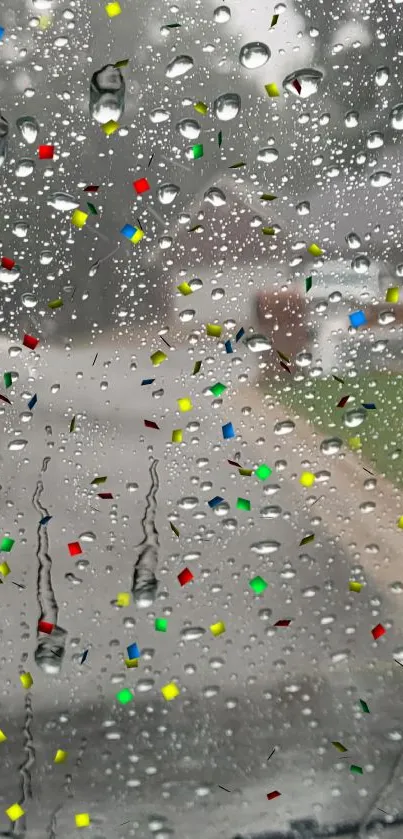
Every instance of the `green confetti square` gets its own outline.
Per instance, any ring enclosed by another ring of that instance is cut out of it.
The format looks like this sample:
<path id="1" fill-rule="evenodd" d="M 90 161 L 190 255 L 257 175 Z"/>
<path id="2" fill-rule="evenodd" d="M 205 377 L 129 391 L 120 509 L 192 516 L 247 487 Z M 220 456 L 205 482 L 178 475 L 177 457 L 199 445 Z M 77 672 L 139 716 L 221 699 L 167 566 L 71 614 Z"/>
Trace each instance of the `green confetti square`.
<path id="1" fill-rule="evenodd" d="M 203 144 L 197 144 L 192 147 L 193 154 L 193 158 L 196 159 L 202 158 L 204 154 Z"/>
<path id="2" fill-rule="evenodd" d="M 312 285 L 312 276 L 310 276 L 305 279 L 306 293 L 311 289 Z"/>
<path id="3" fill-rule="evenodd" d="M 168 620 L 164 618 L 156 618 L 155 621 L 155 630 L 158 631 L 162 632 L 166 632 L 168 627 Z"/>
<path id="4" fill-rule="evenodd" d="M 250 511 L 251 507 L 251 504 L 249 500 L 242 498 L 238 497 L 237 502 L 237 508 L 243 510 Z"/>
<path id="5" fill-rule="evenodd" d="M 12 377 L 11 372 L 6 372 L 3 377 L 4 379 L 4 384 L 6 388 L 10 387 L 12 384 Z"/>
<path id="6" fill-rule="evenodd" d="M 250 586 L 256 594 L 259 594 L 263 592 L 267 587 L 268 583 L 260 576 L 256 576 L 249 581 Z"/>
<path id="7" fill-rule="evenodd" d="M 257 469 L 255 472 L 256 477 L 260 480 L 263 481 L 267 479 L 272 473 L 272 469 L 265 464 L 261 464 Z"/>
<path id="8" fill-rule="evenodd" d="M 0 551 L 9 552 L 10 552 L 14 544 L 15 540 L 12 539 L 8 537 L 3 537 L 3 538 L 0 545 Z"/>
<path id="9" fill-rule="evenodd" d="M 361 709 L 363 712 L 364 713 L 368 713 L 369 715 L 370 711 L 369 708 L 367 704 L 364 700 L 360 699 L 359 701 L 360 703 Z"/>
<path id="10" fill-rule="evenodd" d="M 134 698 L 132 693 L 129 688 L 124 688 L 116 694 L 116 699 L 123 705 L 125 705 L 131 702 Z"/>
<path id="11" fill-rule="evenodd" d="M 218 382 L 209 388 L 211 392 L 215 397 L 219 397 L 227 388 L 226 386 L 219 382 Z"/>
<path id="12" fill-rule="evenodd" d="M 363 775 L 363 768 L 357 765 L 351 765 L 350 767 L 350 771 L 353 773 Z"/>
<path id="13" fill-rule="evenodd" d="M 218 136 L 218 145 L 220 148 L 222 144 L 223 134 L 222 136 L 222 131 L 219 131 Z"/>
<path id="14" fill-rule="evenodd" d="M 87 206 L 89 209 L 91 214 L 96 215 L 98 214 L 96 207 L 91 203 L 89 202 L 87 202 Z"/>

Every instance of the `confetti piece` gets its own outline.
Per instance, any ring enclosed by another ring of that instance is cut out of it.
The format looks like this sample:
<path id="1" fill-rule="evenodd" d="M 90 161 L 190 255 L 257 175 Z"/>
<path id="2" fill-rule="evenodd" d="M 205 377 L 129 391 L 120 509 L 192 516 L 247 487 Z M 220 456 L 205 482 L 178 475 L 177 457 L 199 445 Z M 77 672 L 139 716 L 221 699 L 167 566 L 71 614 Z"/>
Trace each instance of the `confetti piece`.
<path id="1" fill-rule="evenodd" d="M 96 208 L 92 203 L 88 202 L 87 201 L 87 206 L 90 211 L 91 214 L 94 215 L 98 215 L 98 212 Z"/>
<path id="2" fill-rule="evenodd" d="M 291 374 L 291 370 L 290 369 L 284 362 L 280 361 L 280 366 L 284 369 L 290 374 Z"/>
<path id="3" fill-rule="evenodd" d="M 98 497 L 102 499 L 103 500 L 112 500 L 113 498 L 113 494 L 110 492 L 100 492 L 102 493 L 98 493 Z"/>
<path id="4" fill-rule="evenodd" d="M 217 785 L 219 788 L 229 793 L 231 793 L 231 791 L 227 788 L 226 788 L 221 785 Z"/>
<path id="5" fill-rule="evenodd" d="M 260 197 L 261 200 L 268 201 L 272 201 L 277 199 L 277 196 L 273 194 L 262 194 Z"/>
<path id="6" fill-rule="evenodd" d="M 75 431 L 76 423 L 76 417 L 74 416 L 71 421 L 70 423 L 69 432 L 71 433 Z"/>
<path id="7" fill-rule="evenodd" d="M 216 496 L 209 501 L 208 500 L 208 504 L 211 509 L 213 509 L 225 500 L 223 498 L 219 496 Z"/>
<path id="8" fill-rule="evenodd" d="M 150 185 L 147 179 L 148 178 L 143 177 L 133 182 L 133 187 L 135 190 L 137 194 L 142 194 L 147 191 L 150 190 Z"/>
<path id="9" fill-rule="evenodd" d="M 261 481 L 263 481 L 270 477 L 272 473 L 272 469 L 265 464 L 261 464 L 255 471 L 255 476 Z"/>
<path id="10" fill-rule="evenodd" d="M 54 145 L 40 145 L 38 149 L 39 160 L 40 159 L 53 159 L 54 153 Z"/>
<path id="11" fill-rule="evenodd" d="M 354 436 L 356 437 L 351 437 L 348 439 L 348 443 L 351 449 L 356 450 L 361 448 L 361 438 L 358 436 Z"/>
<path id="12" fill-rule="evenodd" d="M 397 524 L 400 529 L 403 529 L 403 515 L 399 517 Z"/>
<path id="13" fill-rule="evenodd" d="M 199 230 L 203 230 L 203 228 L 201 225 L 197 224 L 190 228 L 189 228 L 188 232 L 194 232 Z"/>
<path id="14" fill-rule="evenodd" d="M 154 421 L 144 420 L 144 423 L 145 427 L 157 430 L 160 430 L 158 425 Z"/>
<path id="15" fill-rule="evenodd" d="M 374 640 L 376 640 L 385 634 L 386 634 L 386 630 L 383 626 L 382 624 L 377 624 L 371 631 L 371 632 L 373 636 Z"/>
<path id="16" fill-rule="evenodd" d="M 270 28 L 270 29 L 276 26 L 277 23 L 279 18 L 279 14 L 273 14 L 271 21 Z"/>
<path id="17" fill-rule="evenodd" d="M 343 753 L 348 751 L 346 747 L 341 743 L 338 741 L 332 741 L 332 745 L 340 752 Z"/>
<path id="18" fill-rule="evenodd" d="M 78 228 L 82 228 L 85 224 L 88 218 L 88 214 L 78 209 L 75 209 L 72 214 L 71 219 L 71 223 Z"/>
<path id="19" fill-rule="evenodd" d="M 181 429 L 177 429 L 172 431 L 172 435 L 171 442 L 176 443 L 181 443 L 183 440 L 183 430 Z"/>
<path id="20" fill-rule="evenodd" d="M 9 537 L 3 537 L 0 543 L 0 551 L 6 552 L 10 552 L 15 542 L 16 541 Z"/>
<path id="21" fill-rule="evenodd" d="M 106 482 L 107 480 L 107 476 L 97 476 L 91 481 L 91 485 L 100 485 Z"/>
<path id="22" fill-rule="evenodd" d="M 150 357 L 151 361 L 154 366 L 158 366 L 169 357 L 164 352 L 160 351 L 155 351 Z"/>
<path id="23" fill-rule="evenodd" d="M 300 541 L 299 546 L 302 546 L 314 541 L 315 537 L 315 534 L 310 534 L 306 536 Z"/>
<path id="24" fill-rule="evenodd" d="M 362 407 L 363 407 L 368 410 L 376 410 L 376 406 L 375 403 L 362 403 Z"/>
<path id="25" fill-rule="evenodd" d="M 200 101 L 195 104 L 194 105 L 194 109 L 199 113 L 203 115 L 206 115 L 208 111 L 208 106 L 204 103 Z"/>
<path id="26" fill-rule="evenodd" d="M 33 336 L 26 334 L 24 334 L 23 343 L 23 345 L 31 350 L 34 350 L 38 344 L 40 340 Z"/>
<path id="27" fill-rule="evenodd" d="M 301 474 L 300 481 L 301 485 L 307 487 L 312 487 L 315 482 L 315 475 L 310 472 L 306 471 Z"/>
<path id="28" fill-rule="evenodd" d="M 80 665 L 81 665 L 86 661 L 88 654 L 89 650 L 88 649 L 84 651 L 81 658 Z"/>
<path id="29" fill-rule="evenodd" d="M 0 730 L 0 742 L 4 742 L 8 739 L 7 737 L 1 729 Z"/>
<path id="30" fill-rule="evenodd" d="M 272 236 L 275 235 L 276 232 L 274 227 L 270 226 L 271 227 L 262 227 L 261 229 L 263 234 Z"/>
<path id="31" fill-rule="evenodd" d="M 20 679 L 21 683 L 25 689 L 29 689 L 33 684 L 33 679 L 30 673 L 29 672 L 25 672 L 21 674 L 20 675 Z"/>
<path id="32" fill-rule="evenodd" d="M 141 386 L 144 386 L 153 384 L 155 381 L 155 379 L 143 379 L 141 383 Z"/>
<path id="33" fill-rule="evenodd" d="M 122 235 L 128 239 L 134 244 L 141 240 L 144 236 L 144 232 L 140 228 L 136 228 L 131 225 L 127 224 L 120 230 Z"/>
<path id="34" fill-rule="evenodd" d="M 281 619 L 274 624 L 274 627 L 286 628 L 287 627 L 291 624 L 291 620 L 289 619 Z"/>
<path id="35" fill-rule="evenodd" d="M 122 68 L 128 66 L 130 59 L 123 59 L 118 61 L 113 65 L 116 69 Z"/>
<path id="36" fill-rule="evenodd" d="M 41 526 L 45 526 L 52 518 L 52 516 L 48 515 L 47 515 L 40 520 L 39 525 Z"/>
<path id="37" fill-rule="evenodd" d="M 364 700 L 360 699 L 359 700 L 362 712 L 369 714 L 370 712 L 368 705 Z"/>
<path id="38" fill-rule="evenodd" d="M 279 350 L 277 349 L 276 351 L 279 357 L 288 364 L 290 363 L 290 358 L 283 353 Z"/>
<path id="39" fill-rule="evenodd" d="M 344 395 L 340 400 L 337 405 L 337 408 L 343 408 L 346 404 L 348 401 L 350 397 L 350 395 Z"/>
<path id="40" fill-rule="evenodd" d="M 131 690 L 127 688 L 124 688 L 116 694 L 116 699 L 123 705 L 127 704 L 132 701 L 134 697 Z"/>
<path id="41" fill-rule="evenodd" d="M 253 474 L 253 470 L 244 468 L 240 467 L 242 468 L 239 468 L 239 474 L 242 476 L 250 476 Z"/>
<path id="42" fill-rule="evenodd" d="M 260 576 L 256 576 L 249 581 L 249 585 L 253 590 L 257 594 L 263 593 L 269 584 Z"/>
<path id="43" fill-rule="evenodd" d="M 132 659 L 126 658 L 124 659 L 126 667 L 130 669 L 136 667 L 138 667 L 138 659 Z"/>
<path id="44" fill-rule="evenodd" d="M 202 365 L 202 361 L 198 360 L 199 361 L 196 361 L 192 372 L 192 376 L 194 376 L 198 374 L 200 370 Z"/>
<path id="45" fill-rule="evenodd" d="M 0 39 L 2 40 L 4 35 L 5 29 L 2 27 L 0 27 Z"/>
<path id="46" fill-rule="evenodd" d="M 96 192 L 99 190 L 99 186 L 97 185 L 89 185 L 84 188 L 84 192 Z M 114 65 L 115 67 L 117 66 L 115 65 Z"/>
<path id="47" fill-rule="evenodd" d="M 192 289 L 188 283 L 184 281 L 178 286 L 177 287 L 181 294 L 185 296 L 189 295 L 193 293 Z"/>
<path id="48" fill-rule="evenodd" d="M 223 384 L 217 381 L 217 383 L 211 386 L 210 389 L 211 393 L 216 397 L 218 397 L 228 388 Z"/>
<path id="49" fill-rule="evenodd" d="M 204 153 L 203 144 L 197 144 L 192 147 L 193 157 L 193 159 L 198 159 L 203 157 Z"/>
<path id="50" fill-rule="evenodd" d="M 399 287 L 391 287 L 387 290 L 386 294 L 385 301 L 389 303 L 395 303 L 399 302 Z"/>
<path id="51" fill-rule="evenodd" d="M 268 800 L 272 800 L 280 796 L 282 794 L 278 791 L 276 790 L 269 793 L 267 794 L 267 798 Z"/>
<path id="52" fill-rule="evenodd" d="M 8 808 L 5 812 L 8 817 L 9 817 L 10 821 L 15 822 L 23 816 L 25 812 L 19 804 L 15 803 Z"/>
<path id="53" fill-rule="evenodd" d="M 344 380 L 339 377 L 335 375 L 333 375 L 333 378 L 338 382 L 342 384 L 344 384 Z"/>
<path id="54" fill-rule="evenodd" d="M 180 691 L 176 684 L 172 683 L 169 683 L 161 688 L 161 692 L 165 699 L 165 700 L 170 701 L 176 698 L 180 693 Z"/>
<path id="55" fill-rule="evenodd" d="M 77 540 L 76 542 L 68 543 L 68 547 L 70 555 L 70 556 L 74 556 L 82 554 L 82 550 L 79 542 Z"/>
<path id="56" fill-rule="evenodd" d="M 8 270 L 12 270 L 16 262 L 12 259 L 7 257 L 2 257 L 1 260 L 1 266 L 6 269 Z"/>
<path id="57" fill-rule="evenodd" d="M 0 564 L 0 572 L 5 578 L 9 574 L 11 569 L 6 561 L 5 561 L 1 563 Z"/>
<path id="58" fill-rule="evenodd" d="M 351 766 L 350 764 L 350 771 L 355 774 L 358 774 L 363 775 L 363 770 L 360 766 L 352 764 Z"/>
<path id="59" fill-rule="evenodd" d="M 168 625 L 168 620 L 164 618 L 157 618 L 156 617 L 154 626 L 156 631 L 165 632 L 167 631 Z"/>
<path id="60" fill-rule="evenodd" d="M 297 79 L 295 79 L 292 83 L 294 88 L 298 94 L 298 96 L 301 92 L 301 85 Z"/>
<path id="61" fill-rule="evenodd" d="M 51 634 L 55 626 L 56 625 L 52 623 L 44 620 L 39 620 L 38 623 L 38 631 L 47 634 Z"/>
<path id="62" fill-rule="evenodd" d="M 236 505 L 237 509 L 245 510 L 246 511 L 250 511 L 251 507 L 251 505 L 250 500 L 239 497 L 238 496 Z"/>
<path id="63" fill-rule="evenodd" d="M 33 396 L 28 403 L 28 405 L 27 407 L 31 412 L 37 403 L 37 394 L 34 394 Z"/>
<path id="64" fill-rule="evenodd" d="M 67 758 L 68 754 L 66 751 L 59 749 L 56 752 L 54 759 L 54 763 L 58 763 L 57 764 L 65 762 Z"/>
<path id="65" fill-rule="evenodd" d="M 108 17 L 112 18 L 121 14 L 121 7 L 119 3 L 115 0 L 115 2 L 111 2 L 106 5 L 105 8 L 106 14 L 107 12 Z"/>
<path id="66" fill-rule="evenodd" d="M 49 300 L 48 307 L 53 310 L 54 310 L 59 308 L 63 306 L 63 301 L 61 298 L 57 298 L 57 299 L 50 301 Z"/>
<path id="67" fill-rule="evenodd" d="M 128 607 L 130 604 L 130 593 L 126 592 L 121 592 L 117 594 L 116 602 L 119 607 Z"/>
<path id="68" fill-rule="evenodd" d="M 238 468 L 241 468 L 241 466 L 238 462 L 228 459 L 227 461 L 229 464 Z"/>
<path id="69" fill-rule="evenodd" d="M 349 590 L 353 592 L 358 593 L 360 592 L 363 586 L 363 584 L 356 581 L 349 581 Z"/>
<path id="70" fill-rule="evenodd" d="M 6 389 L 11 386 L 12 386 L 12 375 L 10 372 L 6 372 L 3 376 L 4 382 Z"/>
<path id="71" fill-rule="evenodd" d="M 315 257 L 321 256 L 323 254 L 323 250 L 316 244 L 312 243 L 307 249 L 310 254 Z"/>
<path id="72" fill-rule="evenodd" d="M 221 325 L 211 324 L 207 324 L 206 327 L 206 334 L 211 337 L 217 337 L 217 338 L 221 337 L 222 330 L 222 326 Z"/>
<path id="73" fill-rule="evenodd" d="M 221 147 L 222 143 L 223 135 L 221 129 L 218 133 L 218 144 L 219 148 Z"/>
<path id="74" fill-rule="evenodd" d="M 312 287 L 312 276 L 310 276 L 305 279 L 305 290 L 307 294 Z"/>
<path id="75" fill-rule="evenodd" d="M 11 405 L 12 404 L 10 400 L 5 396 L 0 394 L 0 400 L 7 403 Z"/>
<path id="76" fill-rule="evenodd" d="M 232 345 L 230 340 L 227 340 L 225 343 L 225 347 L 227 354 L 233 353 Z"/>
<path id="77" fill-rule="evenodd" d="M 216 623 L 209 626 L 210 630 L 214 636 L 218 636 L 222 634 L 226 631 L 225 623 L 222 621 L 220 621 Z"/>
<path id="78" fill-rule="evenodd" d="M 179 398 L 177 401 L 179 411 L 183 412 L 187 412 L 193 409 L 193 407 L 191 399 L 187 397 L 183 397 L 185 398 Z"/>
<path id="79" fill-rule="evenodd" d="M 241 338 L 242 338 L 245 333 L 245 331 L 243 327 L 241 327 L 239 331 L 237 333 L 235 339 L 237 343 Z"/>
<path id="80" fill-rule="evenodd" d="M 182 570 L 179 574 L 177 578 L 181 586 L 183 586 L 187 584 L 193 580 L 194 576 L 190 570 L 186 566 L 186 568 Z"/>
<path id="81" fill-rule="evenodd" d="M 223 437 L 225 440 L 234 438 L 236 435 L 233 425 L 230 421 L 222 426 L 222 431 Z"/>
<path id="82" fill-rule="evenodd" d="M 350 323 L 354 328 L 358 328 L 367 322 L 365 314 L 362 310 L 357 310 L 349 315 Z"/>
<path id="83" fill-rule="evenodd" d="M 130 660 L 137 659 L 141 657 L 141 653 L 138 646 L 136 642 L 131 643 L 127 648 L 127 653 L 128 657 Z"/>
<path id="84" fill-rule="evenodd" d="M 75 814 L 75 821 L 76 827 L 80 828 L 87 827 L 90 825 L 90 817 L 88 813 L 81 813 L 79 814 Z M 111 6 L 119 5 L 120 4 L 114 3 L 112 3 L 108 5 Z"/>
<path id="85" fill-rule="evenodd" d="M 235 169 L 240 168 L 246 166 L 245 162 L 241 161 L 231 165 L 229 168 L 231 169 Z"/>
<path id="86" fill-rule="evenodd" d="M 276 83 L 272 82 L 265 85 L 265 89 L 269 97 L 277 97 L 280 95 L 280 91 Z"/>
<path id="87" fill-rule="evenodd" d="M 170 524 L 171 529 L 178 538 L 179 538 L 180 534 L 179 531 L 171 521 Z"/>

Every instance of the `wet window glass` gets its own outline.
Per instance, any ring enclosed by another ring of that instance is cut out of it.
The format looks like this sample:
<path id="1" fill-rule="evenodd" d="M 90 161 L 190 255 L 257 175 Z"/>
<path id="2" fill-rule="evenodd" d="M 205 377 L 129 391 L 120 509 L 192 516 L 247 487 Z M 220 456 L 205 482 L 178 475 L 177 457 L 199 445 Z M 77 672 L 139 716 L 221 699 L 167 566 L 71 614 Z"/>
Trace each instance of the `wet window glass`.
<path id="1" fill-rule="evenodd" d="M 309 839 L 338 836 L 399 837 L 403 821 L 402 598 L 403 499 L 402 376 L 403 372 L 402 131 L 403 4 L 397 0 L 243 2 L 106 0 L 18 0 L 0 9 L 0 125 L 1 231 L 0 237 L 1 623 L 0 832 L 16 839 L 54 839 L 87 835 L 99 839 L 243 839 Z"/>

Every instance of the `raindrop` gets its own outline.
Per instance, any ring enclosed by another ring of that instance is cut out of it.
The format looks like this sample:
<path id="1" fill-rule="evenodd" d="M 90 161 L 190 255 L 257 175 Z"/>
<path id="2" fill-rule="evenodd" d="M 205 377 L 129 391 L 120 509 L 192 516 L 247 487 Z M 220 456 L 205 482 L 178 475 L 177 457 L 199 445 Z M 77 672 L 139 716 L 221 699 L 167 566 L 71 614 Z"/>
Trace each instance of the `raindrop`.
<path id="1" fill-rule="evenodd" d="M 5 285 L 11 285 L 15 282 L 20 278 L 20 270 L 16 267 L 14 267 L 10 270 L 0 267 L 0 281 Z"/>
<path id="2" fill-rule="evenodd" d="M 241 97 L 236 93 L 225 93 L 216 98 L 213 105 L 213 113 L 220 121 L 229 121 L 235 118 L 239 114 L 241 107 Z"/>
<path id="3" fill-rule="evenodd" d="M 366 413 L 364 409 L 352 409 L 352 410 L 345 412 L 343 420 L 346 427 L 353 428 L 357 427 L 363 423 L 366 417 Z"/>
<path id="4" fill-rule="evenodd" d="M 391 126 L 394 130 L 401 131 L 403 130 L 403 104 L 397 104 L 390 112 L 389 117 L 389 121 Z"/>
<path id="5" fill-rule="evenodd" d="M 291 433 L 295 430 L 295 423 L 290 420 L 285 420 L 283 421 L 279 421 L 275 423 L 274 428 L 274 433 L 278 435 L 287 435 Z"/>
<path id="6" fill-rule="evenodd" d="M 267 63 L 271 55 L 269 47 L 265 44 L 261 42 L 251 42 L 242 46 L 239 55 L 240 64 L 247 69 L 255 69 L 260 67 Z"/>
<path id="7" fill-rule="evenodd" d="M 181 630 L 180 635 L 184 640 L 188 641 L 193 640 L 197 640 L 205 634 L 206 630 L 201 627 L 193 626 L 195 627 L 187 627 Z"/>
<path id="8" fill-rule="evenodd" d="M 172 204 L 176 198 L 180 190 L 179 187 L 171 183 L 167 183 L 160 186 L 157 191 L 157 197 L 161 204 L 166 205 Z"/>
<path id="9" fill-rule="evenodd" d="M 255 553 L 259 555 L 268 555 L 273 553 L 277 551 L 280 547 L 280 543 L 276 541 L 272 540 L 259 541 L 261 542 L 254 543 L 250 546 L 250 550 Z"/>
<path id="10" fill-rule="evenodd" d="M 306 215 L 310 213 L 310 202 L 308 201 L 303 201 L 296 205 L 296 210 L 299 215 Z"/>
<path id="11" fill-rule="evenodd" d="M 320 445 L 320 449 L 323 454 L 327 455 L 331 455 L 338 454 L 342 448 L 343 442 L 340 438 L 335 437 L 329 438 L 322 441 Z"/>
<path id="12" fill-rule="evenodd" d="M 361 274 L 367 273 L 369 269 L 370 265 L 370 261 L 368 257 L 362 254 L 361 254 L 352 259 L 351 266 L 356 273 Z"/>
<path id="13" fill-rule="evenodd" d="M 23 158 L 18 161 L 16 165 L 15 172 L 16 177 L 23 178 L 28 177 L 33 174 L 35 167 L 35 163 L 32 159 Z"/>
<path id="14" fill-rule="evenodd" d="M 190 119 L 183 119 L 176 124 L 176 129 L 185 139 L 190 140 L 197 139 L 200 133 L 201 129 L 200 125 L 196 120 Z"/>
<path id="15" fill-rule="evenodd" d="M 11 441 L 10 441 L 7 448 L 11 451 L 21 451 L 25 448 L 28 443 L 28 441 L 20 438 L 17 438 Z"/>
<path id="16" fill-rule="evenodd" d="M 108 64 L 103 67 L 92 75 L 90 84 L 89 107 L 90 114 L 93 119 L 102 125 L 106 124 L 109 120 L 119 121 L 124 111 L 125 103 L 125 82 L 120 69 Z"/>
<path id="17" fill-rule="evenodd" d="M 381 170 L 372 174 L 369 179 L 371 186 L 378 188 L 382 188 L 389 184 L 392 179 L 392 175 L 386 171 Z"/>
<path id="18" fill-rule="evenodd" d="M 284 89 L 300 98 L 305 99 L 316 93 L 323 79 L 323 74 L 319 71 L 312 68 L 305 68 L 293 72 L 286 76 L 283 81 L 283 85 Z"/>
<path id="19" fill-rule="evenodd" d="M 166 77 L 171 79 L 179 77 L 189 72 L 193 68 L 194 64 L 193 58 L 189 56 L 184 55 L 180 55 L 176 57 L 167 65 L 165 73 Z"/>
<path id="20" fill-rule="evenodd" d="M 24 141 L 28 144 L 32 144 L 36 141 L 39 131 L 39 124 L 35 118 L 30 116 L 24 116 L 17 119 L 16 124 L 17 128 L 21 135 Z"/>
<path id="21" fill-rule="evenodd" d="M 24 293 L 21 298 L 22 302 L 22 303 L 27 309 L 31 309 L 35 307 L 38 303 L 37 297 L 34 294 L 30 293 Z"/>
<path id="22" fill-rule="evenodd" d="M 352 232 L 346 235 L 346 241 L 350 249 L 357 249 L 362 246 L 361 245 L 361 239 L 356 233 Z"/>
<path id="23" fill-rule="evenodd" d="M 29 226 L 27 223 L 23 222 L 18 222 L 13 225 L 12 230 L 13 234 L 17 237 L 22 239 L 26 238 L 28 232 Z"/>
<path id="24" fill-rule="evenodd" d="M 385 85 L 389 78 L 390 72 L 389 68 L 385 66 L 380 66 L 382 67 L 377 68 L 375 72 L 375 82 L 377 86 L 382 87 Z"/>
<path id="25" fill-rule="evenodd" d="M 255 334 L 251 336 L 246 338 L 244 342 L 248 349 L 255 353 L 260 353 L 271 349 L 272 345 L 268 338 L 259 334 Z"/>
<path id="26" fill-rule="evenodd" d="M 66 193 L 60 192 L 53 193 L 48 199 L 46 203 L 50 206 L 59 211 L 65 212 L 73 210 L 79 206 L 79 204 L 74 197 Z"/>
<path id="27" fill-rule="evenodd" d="M 231 12 L 228 6 L 223 5 L 218 7 L 214 10 L 213 18 L 215 22 L 220 23 L 224 23 L 228 22 L 231 18 Z"/>
<path id="28" fill-rule="evenodd" d="M 153 124 L 157 124 L 162 123 L 168 120 L 170 116 L 169 112 L 161 108 L 157 108 L 150 112 L 150 120 Z"/>
<path id="29" fill-rule="evenodd" d="M 191 321 L 195 317 L 196 311 L 193 309 L 186 309 L 188 310 L 184 310 L 179 314 L 179 318 L 182 323 L 186 323 Z"/>
<path id="30" fill-rule="evenodd" d="M 223 191 L 217 187 L 212 187 L 204 193 L 204 200 L 210 203 L 215 207 L 219 207 L 225 205 L 226 201 L 226 197 Z"/>
<path id="31" fill-rule="evenodd" d="M 8 122 L 4 116 L 0 112 L 0 168 L 4 163 L 7 155 L 8 145 L 8 140 L 9 126 Z"/>
<path id="32" fill-rule="evenodd" d="M 279 152 L 275 148 L 271 147 L 267 147 L 260 150 L 257 155 L 257 160 L 261 162 L 268 163 L 272 163 L 277 160 L 279 156 Z"/>
<path id="33" fill-rule="evenodd" d="M 351 128 L 357 127 L 358 126 L 359 118 L 359 113 L 356 111 L 352 110 L 352 111 L 347 112 L 344 119 L 346 127 Z"/>
<path id="34" fill-rule="evenodd" d="M 376 131 L 372 131 L 368 133 L 366 141 L 367 148 L 372 149 L 376 149 L 382 147 L 384 144 L 384 135 L 380 132 Z"/>

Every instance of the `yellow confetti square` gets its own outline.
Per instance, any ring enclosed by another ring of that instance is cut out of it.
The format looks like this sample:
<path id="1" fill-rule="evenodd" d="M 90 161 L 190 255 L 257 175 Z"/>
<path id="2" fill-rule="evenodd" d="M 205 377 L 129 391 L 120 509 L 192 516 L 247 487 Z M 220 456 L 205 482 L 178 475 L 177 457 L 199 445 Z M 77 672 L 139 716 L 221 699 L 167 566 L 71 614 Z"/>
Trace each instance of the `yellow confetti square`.
<path id="1" fill-rule="evenodd" d="M 85 224 L 88 217 L 88 214 L 76 208 L 73 212 L 71 219 L 71 223 L 78 228 L 82 228 Z"/>
<path id="2" fill-rule="evenodd" d="M 191 411 L 193 407 L 192 402 L 190 398 L 185 397 L 177 400 L 178 406 L 180 411 L 182 412 L 186 412 Z"/>
<path id="3" fill-rule="evenodd" d="M 119 127 L 119 123 L 118 123 L 112 119 L 110 120 L 101 126 L 104 132 L 108 137 L 117 131 Z"/>
<path id="4" fill-rule="evenodd" d="M 6 814 L 12 822 L 14 822 L 21 818 L 25 813 L 25 812 L 18 803 L 15 803 L 6 810 Z"/>
<path id="5" fill-rule="evenodd" d="M 269 97 L 276 97 L 280 95 L 280 92 L 278 87 L 276 83 L 270 83 L 265 85 L 265 89 Z"/>
<path id="6" fill-rule="evenodd" d="M 117 605 L 121 607 L 128 607 L 130 604 L 130 593 L 124 592 L 119 592 L 116 599 L 117 601 Z"/>
<path id="7" fill-rule="evenodd" d="M 178 286 L 177 287 L 181 294 L 184 295 L 189 295 L 193 293 L 192 289 L 188 283 L 184 281 Z"/>
<path id="8" fill-rule="evenodd" d="M 87 827 L 90 825 L 90 818 L 88 813 L 82 813 L 80 814 L 76 814 L 75 817 L 75 823 L 78 828 Z"/>
<path id="9" fill-rule="evenodd" d="M 44 15 L 41 15 L 39 19 L 39 27 L 41 30 L 45 30 L 50 27 L 52 22 L 52 18 Z"/>
<path id="10" fill-rule="evenodd" d="M 22 684 L 25 689 L 29 689 L 33 684 L 33 679 L 30 673 L 26 672 L 27 673 L 22 673 L 20 676 L 20 680 Z"/>
<path id="11" fill-rule="evenodd" d="M 164 697 L 168 702 L 176 698 L 180 693 L 180 691 L 176 684 L 172 683 L 169 683 L 160 689 Z"/>
<path id="12" fill-rule="evenodd" d="M 218 636 L 226 631 L 226 629 L 225 625 L 223 621 L 220 621 L 216 623 L 209 626 L 212 633 L 214 636 Z"/>
<path id="13" fill-rule="evenodd" d="M 7 562 L 5 561 L 0 564 L 0 572 L 3 576 L 7 576 L 10 572 L 10 568 Z"/>
<path id="14" fill-rule="evenodd" d="M 0 730 L 0 742 L 4 742 L 8 739 L 7 737 L 1 729 Z"/>
<path id="15" fill-rule="evenodd" d="M 361 591 L 362 585 L 361 583 L 354 581 L 349 581 L 349 590 L 355 592 L 359 593 Z"/>
<path id="16" fill-rule="evenodd" d="M 301 484 L 306 487 L 312 487 L 315 481 L 315 477 L 314 473 L 313 473 L 306 471 L 301 474 L 300 481 Z"/>
<path id="17" fill-rule="evenodd" d="M 125 658 L 125 664 L 127 668 L 131 668 L 138 667 L 138 664 L 139 660 L 137 659 L 131 659 Z"/>
<path id="18" fill-rule="evenodd" d="M 183 440 L 183 433 L 182 429 L 177 429 L 172 431 L 172 442 L 177 443 L 181 443 Z"/>
<path id="19" fill-rule="evenodd" d="M 222 326 L 214 324 L 207 324 L 206 327 L 206 332 L 208 336 L 215 337 L 220 337 L 222 332 Z"/>
<path id="20" fill-rule="evenodd" d="M 105 7 L 105 10 L 108 16 L 108 17 L 112 18 L 121 14 L 121 7 L 119 3 L 120 2 L 114 1 L 116 2 L 112 2 L 108 3 Z"/>
<path id="21" fill-rule="evenodd" d="M 208 111 L 208 106 L 204 103 L 200 101 L 195 104 L 194 105 L 194 109 L 199 113 L 203 115 L 206 115 Z"/>
<path id="22" fill-rule="evenodd" d="M 307 248 L 307 249 L 309 253 L 313 256 L 317 257 L 322 255 L 323 251 L 317 244 L 313 243 Z"/>
<path id="23" fill-rule="evenodd" d="M 350 437 L 348 440 L 349 447 L 354 450 L 357 450 L 361 448 L 361 440 L 359 436 L 354 436 L 356 437 Z"/>
<path id="24" fill-rule="evenodd" d="M 151 361 L 154 366 L 159 366 L 162 362 L 166 360 L 168 356 L 163 352 L 161 351 L 155 351 L 150 357 Z"/>
<path id="25" fill-rule="evenodd" d="M 57 764 L 65 762 L 68 753 L 64 750 L 58 749 L 56 752 L 54 759 L 54 763 L 58 763 Z"/>
<path id="26" fill-rule="evenodd" d="M 400 529 L 403 529 L 403 515 L 401 516 L 400 516 L 398 520 L 397 525 Z"/>
<path id="27" fill-rule="evenodd" d="M 389 303 L 397 303 L 399 300 L 399 288 L 397 287 L 390 287 L 387 291 L 385 300 Z"/>

